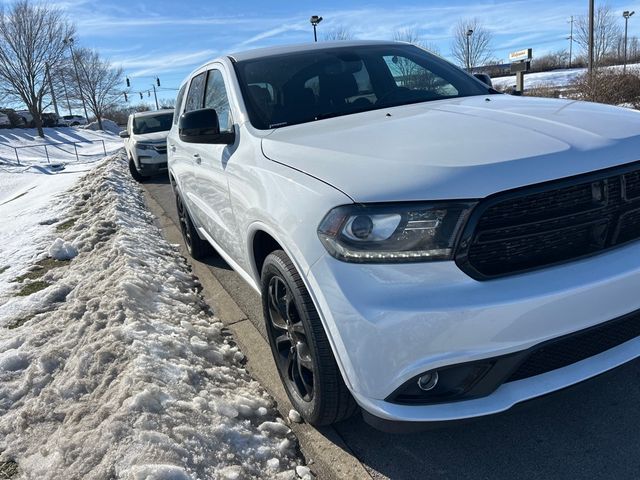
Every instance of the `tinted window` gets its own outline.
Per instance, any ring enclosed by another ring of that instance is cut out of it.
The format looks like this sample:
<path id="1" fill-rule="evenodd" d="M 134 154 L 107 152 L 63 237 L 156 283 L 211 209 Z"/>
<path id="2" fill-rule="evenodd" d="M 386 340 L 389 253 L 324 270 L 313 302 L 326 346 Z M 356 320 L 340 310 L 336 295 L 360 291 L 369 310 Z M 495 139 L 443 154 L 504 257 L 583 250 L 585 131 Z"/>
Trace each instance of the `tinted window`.
<path id="1" fill-rule="evenodd" d="M 238 62 L 234 64 L 248 111 L 250 121 L 257 128 L 266 129 L 319 120 L 325 118 L 400 105 L 476 95 L 485 95 L 496 92 L 480 83 L 461 70 L 442 59 L 412 45 L 390 44 L 358 47 L 337 47 L 258 58 Z"/>
<path id="2" fill-rule="evenodd" d="M 144 134 L 170 130 L 173 117 L 173 112 L 166 112 L 155 115 L 147 115 L 140 117 L 135 117 L 133 120 L 133 134 Z"/>
<path id="3" fill-rule="evenodd" d="M 175 124 L 177 124 L 181 113 L 181 108 L 183 103 L 185 91 L 186 89 L 186 84 L 181 87 L 181 88 L 178 93 L 175 106 L 173 122 Z"/>
<path id="4" fill-rule="evenodd" d="M 214 108 L 218 116 L 220 128 L 221 131 L 227 131 L 231 129 L 232 123 L 229 104 L 224 82 L 224 80 L 220 71 L 215 69 L 209 71 L 205 94 L 204 108 Z"/>
<path id="5" fill-rule="evenodd" d="M 192 79 L 186 100 L 185 107 L 185 112 L 194 110 L 201 109 L 203 104 L 203 96 L 205 84 L 206 76 L 206 72 L 203 72 Z"/>

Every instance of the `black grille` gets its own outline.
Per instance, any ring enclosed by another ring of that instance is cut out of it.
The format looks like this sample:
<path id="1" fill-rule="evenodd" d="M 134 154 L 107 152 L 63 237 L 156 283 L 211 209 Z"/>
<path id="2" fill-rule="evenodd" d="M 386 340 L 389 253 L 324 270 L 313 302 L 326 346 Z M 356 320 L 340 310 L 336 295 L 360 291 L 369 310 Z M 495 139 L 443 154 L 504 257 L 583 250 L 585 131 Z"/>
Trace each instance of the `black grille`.
<path id="1" fill-rule="evenodd" d="M 532 186 L 492 196 L 481 202 L 472 216 L 463 236 L 456 257 L 457 264 L 471 276 L 479 280 L 517 273 L 575 259 L 603 251 L 640 238 L 640 163 L 634 163 L 623 167 L 570 178 L 565 180 Z"/>
<path id="2" fill-rule="evenodd" d="M 515 381 L 535 376 L 570 365 L 608 350 L 640 336 L 640 312 L 635 312 L 626 316 L 563 338 L 551 342 L 535 349 L 510 377 L 507 381 Z"/>
<path id="3" fill-rule="evenodd" d="M 167 146 L 165 145 L 157 145 L 156 147 L 155 145 L 155 150 L 160 154 L 166 154 L 167 150 Z"/>

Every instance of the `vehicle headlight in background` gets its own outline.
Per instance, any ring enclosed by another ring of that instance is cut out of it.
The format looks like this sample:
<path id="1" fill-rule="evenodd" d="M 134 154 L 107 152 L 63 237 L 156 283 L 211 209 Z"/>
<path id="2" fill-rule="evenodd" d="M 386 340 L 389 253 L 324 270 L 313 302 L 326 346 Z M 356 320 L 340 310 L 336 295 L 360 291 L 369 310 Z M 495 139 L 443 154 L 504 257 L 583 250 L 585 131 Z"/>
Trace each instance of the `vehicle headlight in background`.
<path id="1" fill-rule="evenodd" d="M 452 258 L 459 233 L 476 202 L 472 201 L 355 205 L 340 206 L 332 210 L 325 216 L 318 229 L 319 238 L 329 253 L 336 258 L 343 261 L 361 263 L 389 263 L 448 260 Z"/>
<path id="2" fill-rule="evenodd" d="M 154 150 L 155 148 L 155 146 L 151 144 L 147 144 L 139 143 L 140 144 L 136 144 L 136 149 L 143 150 Z"/>

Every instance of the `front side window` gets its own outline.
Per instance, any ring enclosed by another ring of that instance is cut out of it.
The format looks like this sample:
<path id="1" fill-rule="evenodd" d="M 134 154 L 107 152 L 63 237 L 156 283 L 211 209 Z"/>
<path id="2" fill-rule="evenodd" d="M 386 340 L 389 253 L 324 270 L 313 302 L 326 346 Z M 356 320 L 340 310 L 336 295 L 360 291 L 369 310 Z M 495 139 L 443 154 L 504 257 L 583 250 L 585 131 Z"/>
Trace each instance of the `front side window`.
<path id="1" fill-rule="evenodd" d="M 185 112 L 201 109 L 203 104 L 203 96 L 205 84 L 206 76 L 206 71 L 197 75 L 192 79 L 189 90 L 187 96 L 185 106 Z"/>
<path id="2" fill-rule="evenodd" d="M 215 109 L 218 119 L 221 132 L 232 130 L 232 122 L 229 103 L 223 77 L 219 70 L 214 69 L 209 71 L 205 94 L 204 107 Z"/>
<path id="3" fill-rule="evenodd" d="M 184 100 L 184 96 L 186 88 L 186 84 L 185 83 L 180 89 L 177 96 L 176 101 L 174 112 L 173 124 L 177 125 L 181 112 L 181 108 Z"/>
<path id="4" fill-rule="evenodd" d="M 445 99 L 497 93 L 446 61 L 415 46 L 402 44 L 350 47 L 334 47 L 310 51 L 297 52 L 239 61 L 234 64 L 252 125 L 259 129 L 267 129 L 320 120 L 326 118 L 397 106 Z"/>

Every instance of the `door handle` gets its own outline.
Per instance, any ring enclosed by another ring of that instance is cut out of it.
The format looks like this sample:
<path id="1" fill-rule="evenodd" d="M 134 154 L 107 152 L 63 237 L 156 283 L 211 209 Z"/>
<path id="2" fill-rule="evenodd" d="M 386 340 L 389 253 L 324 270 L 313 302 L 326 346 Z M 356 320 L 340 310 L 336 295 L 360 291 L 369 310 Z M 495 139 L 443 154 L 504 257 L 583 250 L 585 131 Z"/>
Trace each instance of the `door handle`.
<path id="1" fill-rule="evenodd" d="M 170 144 L 170 150 L 173 152 L 177 151 L 176 150 L 176 148 L 174 144 Z"/>
<path id="2" fill-rule="evenodd" d="M 193 155 L 195 159 L 196 164 L 200 165 L 202 161 L 200 155 L 197 153 Z"/>

